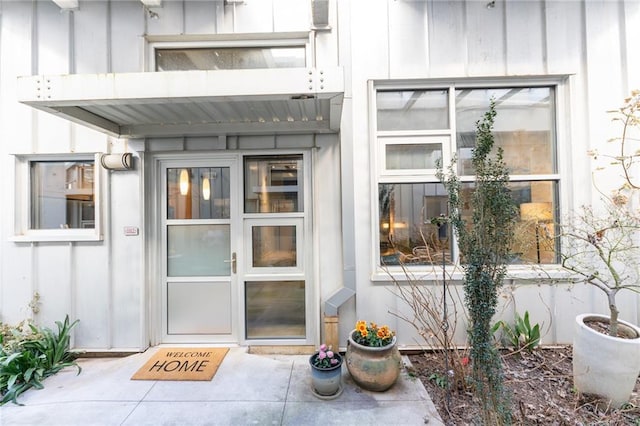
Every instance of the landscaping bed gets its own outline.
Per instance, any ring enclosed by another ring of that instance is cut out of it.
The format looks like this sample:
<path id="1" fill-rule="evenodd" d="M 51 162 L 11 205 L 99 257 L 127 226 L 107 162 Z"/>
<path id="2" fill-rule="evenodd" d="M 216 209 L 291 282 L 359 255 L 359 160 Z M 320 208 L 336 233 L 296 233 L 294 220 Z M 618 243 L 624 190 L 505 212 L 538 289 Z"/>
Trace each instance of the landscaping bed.
<path id="1" fill-rule="evenodd" d="M 628 405 L 616 410 L 611 410 L 595 398 L 585 395 L 577 395 L 573 388 L 572 369 L 572 348 L 567 346 L 548 348 L 537 348 L 530 352 L 502 352 L 505 386 L 511 394 L 511 407 L 514 425 L 640 425 L 640 377 L 637 381 L 634 392 Z M 452 389 L 448 396 L 442 378 L 446 371 L 442 352 L 427 352 L 409 355 L 413 367 L 409 374 L 414 374 L 422 381 L 446 425 L 473 425 L 480 417 L 480 409 L 471 392 L 463 389 Z"/>

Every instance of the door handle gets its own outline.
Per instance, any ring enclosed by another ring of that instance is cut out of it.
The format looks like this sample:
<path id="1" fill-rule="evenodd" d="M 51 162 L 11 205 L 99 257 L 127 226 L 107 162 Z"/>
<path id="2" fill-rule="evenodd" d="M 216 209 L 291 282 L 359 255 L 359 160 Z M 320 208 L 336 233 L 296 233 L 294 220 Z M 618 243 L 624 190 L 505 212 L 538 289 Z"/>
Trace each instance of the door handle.
<path id="1" fill-rule="evenodd" d="M 235 274 L 237 270 L 236 266 L 237 260 L 236 254 L 237 253 L 233 252 L 230 260 L 224 260 L 225 263 L 231 263 L 231 267 L 232 273 L 234 273 Z"/>

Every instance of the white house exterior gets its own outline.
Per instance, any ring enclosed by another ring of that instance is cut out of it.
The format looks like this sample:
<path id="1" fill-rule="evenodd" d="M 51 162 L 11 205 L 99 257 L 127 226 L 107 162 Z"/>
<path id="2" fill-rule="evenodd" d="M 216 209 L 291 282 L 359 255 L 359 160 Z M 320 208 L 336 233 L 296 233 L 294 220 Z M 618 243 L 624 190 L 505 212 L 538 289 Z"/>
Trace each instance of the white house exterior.
<path id="1" fill-rule="evenodd" d="M 542 323 L 544 344 L 571 343 L 574 315 L 586 311 L 607 312 L 606 299 L 586 286 L 563 283 L 551 223 L 581 205 L 598 201 L 588 149 L 608 149 L 607 140 L 619 134 L 605 111 L 617 108 L 640 80 L 640 1 L 244 0 L 0 0 L 0 8 L 0 321 L 11 324 L 30 317 L 47 326 L 67 315 L 80 321 L 73 334 L 73 347 L 98 352 L 139 351 L 158 344 L 207 344 L 257 346 L 311 346 L 330 339 L 343 346 L 357 319 L 374 321 L 396 330 L 401 347 L 414 348 L 423 343 L 410 325 L 395 316 L 407 309 L 393 294 L 392 276 L 402 279 L 399 261 L 434 288 L 440 288 L 438 265 L 443 259 L 451 273 L 458 253 L 450 233 L 434 228 L 429 219 L 446 212 L 446 197 L 436 177 L 436 160 L 450 161 L 457 152 L 460 176 L 469 180 L 468 154 L 473 144 L 473 125 L 493 96 L 498 106 L 497 139 L 504 148 L 523 222 L 535 218 L 536 248 L 530 228 L 523 227 L 519 261 L 511 265 L 500 315 L 507 320 L 528 310 L 533 321 Z M 640 296 L 630 293 L 620 295 L 621 318 L 640 324 Z M 605 179 L 597 183 L 605 190 L 613 184 Z M 464 343 L 464 327 L 459 326 L 459 342 Z"/>

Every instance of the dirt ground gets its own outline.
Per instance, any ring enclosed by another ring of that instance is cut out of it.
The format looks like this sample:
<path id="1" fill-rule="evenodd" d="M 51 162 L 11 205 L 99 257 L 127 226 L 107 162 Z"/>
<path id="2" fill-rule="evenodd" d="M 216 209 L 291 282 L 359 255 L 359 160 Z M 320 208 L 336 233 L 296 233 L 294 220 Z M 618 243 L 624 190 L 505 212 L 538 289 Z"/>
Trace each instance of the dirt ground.
<path id="1" fill-rule="evenodd" d="M 610 410 L 596 399 L 585 395 L 579 395 L 573 390 L 571 347 L 537 348 L 531 352 L 502 352 L 505 380 L 505 384 L 511 395 L 513 420 L 515 425 L 629 425 L 640 426 L 640 378 L 638 379 L 629 404 L 620 409 Z M 452 390 L 448 393 L 440 379 L 445 371 L 443 354 L 436 352 L 427 352 L 409 355 L 413 368 L 410 374 L 415 374 L 423 382 L 446 425 L 475 425 L 479 416 L 478 405 L 469 391 Z"/>

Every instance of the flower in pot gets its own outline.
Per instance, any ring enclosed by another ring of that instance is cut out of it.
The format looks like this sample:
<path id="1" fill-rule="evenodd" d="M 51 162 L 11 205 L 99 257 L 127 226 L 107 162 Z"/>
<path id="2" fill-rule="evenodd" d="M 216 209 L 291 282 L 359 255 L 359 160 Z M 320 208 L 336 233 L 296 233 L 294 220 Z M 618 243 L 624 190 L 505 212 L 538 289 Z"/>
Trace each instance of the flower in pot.
<path id="1" fill-rule="evenodd" d="M 623 184 L 609 197 L 605 197 L 603 208 L 584 207 L 565 224 L 561 225 L 564 248 L 562 255 L 562 265 L 574 274 L 575 278 L 600 289 L 606 297 L 610 315 L 586 314 L 576 317 L 573 352 L 574 385 L 579 392 L 600 396 L 616 407 L 627 402 L 640 372 L 640 327 L 619 319 L 619 310 L 616 297 L 621 290 L 640 293 L 640 214 L 629 206 L 637 201 L 639 187 L 630 179 L 636 172 L 633 168 L 639 152 L 627 153 L 628 137 L 632 129 L 640 124 L 640 92 L 634 92 L 633 96 L 627 99 L 625 105 L 617 111 L 614 120 L 623 123 L 622 137 L 614 140 L 620 142 L 618 152 L 611 156 L 603 155 L 609 163 L 622 168 Z M 595 152 L 590 152 L 596 161 L 599 155 Z"/>
<path id="2" fill-rule="evenodd" d="M 395 334 L 387 325 L 378 327 L 374 322 L 358 321 L 355 328 L 349 335 L 345 357 L 347 368 L 354 382 L 364 389 L 378 392 L 387 390 L 394 385 L 399 376 L 402 364 L 401 356 L 397 347 Z"/>
<path id="3" fill-rule="evenodd" d="M 322 399 L 332 399 L 338 397 L 342 391 L 341 380 L 342 368 L 342 358 L 340 354 L 331 350 L 326 344 L 321 344 L 318 351 L 311 356 L 309 360 L 311 368 L 312 386 L 312 390 L 315 396 Z"/>

